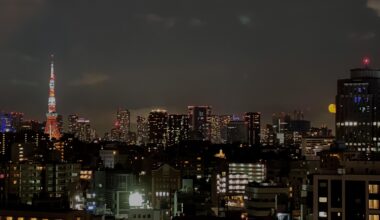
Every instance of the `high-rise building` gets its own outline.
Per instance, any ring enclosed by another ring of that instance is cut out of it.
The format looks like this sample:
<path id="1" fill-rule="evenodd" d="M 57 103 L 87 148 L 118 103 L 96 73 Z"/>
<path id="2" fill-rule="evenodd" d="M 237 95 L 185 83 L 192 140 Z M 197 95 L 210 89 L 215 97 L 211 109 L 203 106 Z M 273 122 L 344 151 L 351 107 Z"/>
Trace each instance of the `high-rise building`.
<path id="1" fill-rule="evenodd" d="M 21 129 L 21 125 L 22 127 L 24 113 L 20 112 L 12 112 L 10 113 L 12 122 L 11 122 L 12 124 L 12 128 L 16 131 L 20 131 Z"/>
<path id="2" fill-rule="evenodd" d="M 293 135 L 292 132 L 289 131 L 289 127 L 291 120 L 291 115 L 287 113 L 283 112 L 280 112 L 282 113 L 272 115 L 273 126 L 273 130 L 276 136 L 276 142 L 281 145 L 288 144 L 293 144 L 293 138 L 292 140 Z"/>
<path id="3" fill-rule="evenodd" d="M 211 131 L 210 118 L 212 109 L 211 106 L 188 106 L 188 112 L 190 124 L 190 128 L 194 137 L 193 138 L 197 139 L 199 135 L 201 139 L 206 140 L 211 140 Z"/>
<path id="4" fill-rule="evenodd" d="M 149 128 L 148 123 L 146 118 L 141 116 L 137 116 L 137 144 L 140 145 L 144 145 L 149 142 L 147 141 L 149 140 L 148 135 Z"/>
<path id="5" fill-rule="evenodd" d="M 45 133 L 48 134 L 50 139 L 55 138 L 53 139 L 58 139 L 61 137 L 61 133 L 60 133 L 58 124 L 57 119 L 58 115 L 56 111 L 55 87 L 55 79 L 54 64 L 52 60 L 50 65 L 51 69 L 49 87 L 48 111 L 47 115 L 46 113 L 47 119 L 45 129 Z M 53 59 L 53 54 L 52 57 Z"/>
<path id="6" fill-rule="evenodd" d="M 263 146 L 271 146 L 275 145 L 276 141 L 275 130 L 274 132 L 273 125 L 269 124 L 267 124 L 261 131 L 261 141 L 260 141 Z"/>
<path id="7" fill-rule="evenodd" d="M 111 129 L 110 135 L 111 139 L 109 140 L 114 141 L 120 141 L 120 138 L 121 134 L 120 129 L 119 129 L 115 127 Z"/>
<path id="8" fill-rule="evenodd" d="M 45 123 L 33 120 L 28 120 L 26 121 L 24 120 L 21 125 L 20 129 L 21 131 L 30 130 L 37 132 L 43 132 L 45 127 Z"/>
<path id="9" fill-rule="evenodd" d="M 351 77 L 348 79 L 342 79 L 337 81 L 336 112 L 336 139 L 339 140 L 344 141 L 348 147 L 360 151 L 380 151 L 380 69 L 371 69 L 368 65 L 370 60 L 364 59 L 364 68 L 351 69 Z"/>
<path id="10" fill-rule="evenodd" d="M 123 108 L 119 108 L 117 111 L 117 115 L 115 123 L 115 127 L 113 128 L 116 130 L 110 133 L 115 135 L 112 138 L 112 139 L 123 142 L 127 142 L 128 140 L 128 135 L 130 131 L 130 114 L 129 110 Z"/>
<path id="11" fill-rule="evenodd" d="M 211 143 L 218 144 L 219 144 L 223 143 L 222 136 L 222 126 L 221 117 L 218 115 L 213 115 L 211 116 L 210 117 L 211 135 Z"/>
<path id="12" fill-rule="evenodd" d="M 9 113 L 1 112 L 0 115 L 0 131 L 1 133 L 8 132 L 17 132 L 21 130 L 23 122 L 23 118 L 24 114 L 20 112 L 13 112 Z"/>
<path id="13" fill-rule="evenodd" d="M 232 119 L 234 117 L 231 115 L 221 115 L 219 116 L 220 120 L 220 124 L 221 138 L 222 143 L 225 144 L 227 143 L 228 135 L 227 133 L 228 129 L 228 125 Z"/>
<path id="14" fill-rule="evenodd" d="M 77 116 L 79 115 L 73 114 L 68 116 L 68 133 L 73 134 L 77 133 L 78 129 L 78 126 L 77 121 L 79 117 Z"/>
<path id="15" fill-rule="evenodd" d="M 0 113 L 0 131 L 1 133 L 14 132 L 14 130 L 12 126 L 12 118 L 10 114 L 6 113 Z"/>
<path id="16" fill-rule="evenodd" d="M 64 125 L 63 118 L 63 117 L 60 113 L 57 117 L 57 121 L 58 129 L 61 134 L 63 133 L 63 123 Z"/>
<path id="17" fill-rule="evenodd" d="M 260 135 L 261 129 L 260 125 L 261 117 L 261 113 L 259 112 L 246 112 L 244 116 L 245 121 L 247 124 L 247 134 L 248 142 L 249 146 L 256 146 L 260 145 Z"/>
<path id="18" fill-rule="evenodd" d="M 148 118 L 149 132 L 149 143 L 158 145 L 162 146 L 166 146 L 167 142 L 167 132 L 168 114 L 166 110 L 156 109 L 157 110 L 152 110 L 149 114 Z"/>
<path id="19" fill-rule="evenodd" d="M 188 139 L 189 125 L 189 119 L 187 115 L 170 114 L 168 118 L 168 146 L 175 145 L 173 144 L 177 144 L 180 142 Z"/>
<path id="20" fill-rule="evenodd" d="M 93 141 L 96 137 L 96 133 L 94 129 L 91 126 L 90 120 L 80 117 L 75 114 L 73 114 L 68 116 L 68 133 L 72 134 L 81 141 L 88 142 Z"/>
<path id="21" fill-rule="evenodd" d="M 273 114 L 272 116 L 273 128 L 276 134 L 277 133 L 286 133 L 288 130 L 289 124 L 291 120 L 291 116 L 289 114 L 282 112 L 278 114 Z"/>
<path id="22" fill-rule="evenodd" d="M 245 121 L 237 120 L 233 120 L 228 124 L 227 131 L 227 143 L 233 144 L 234 143 L 246 144 L 247 142 L 247 125 Z"/>
<path id="23" fill-rule="evenodd" d="M 78 130 L 76 134 L 74 135 L 80 140 L 85 142 L 89 142 L 93 140 L 92 129 L 91 130 L 90 120 L 83 118 L 78 118 L 77 122 Z"/>

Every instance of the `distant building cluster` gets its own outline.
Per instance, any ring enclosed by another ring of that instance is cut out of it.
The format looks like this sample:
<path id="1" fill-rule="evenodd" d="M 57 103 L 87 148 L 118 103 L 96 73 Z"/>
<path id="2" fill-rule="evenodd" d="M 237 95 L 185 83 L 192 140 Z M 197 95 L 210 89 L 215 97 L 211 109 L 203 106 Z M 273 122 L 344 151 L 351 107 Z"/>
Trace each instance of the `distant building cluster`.
<path id="1" fill-rule="evenodd" d="M 96 131 L 91 126 L 90 120 L 85 118 L 80 117 L 77 115 L 69 115 L 68 118 L 68 133 L 73 135 L 81 141 L 86 142 L 90 142 L 96 139 Z"/>
<path id="2" fill-rule="evenodd" d="M 114 126 L 109 133 L 107 132 L 104 138 L 105 140 L 122 142 L 130 144 L 145 145 L 156 145 L 162 147 L 172 146 L 184 141 L 195 140 L 208 141 L 215 144 L 238 143 L 251 146 L 256 146 L 260 144 L 261 138 L 261 113 L 257 112 L 248 112 L 241 116 L 231 115 L 216 115 L 212 114 L 212 106 L 188 106 L 188 114 L 169 114 L 165 109 L 154 109 L 146 116 L 137 116 L 136 124 L 137 126 L 136 132 L 132 131 L 131 126 L 131 117 L 130 112 L 126 109 L 118 109 L 117 114 L 117 119 Z"/>
<path id="3" fill-rule="evenodd" d="M 68 116 L 67 129 L 63 129 L 63 117 L 56 112 L 55 99 L 55 75 L 52 63 L 49 90 L 48 111 L 45 122 L 25 120 L 23 112 L 0 112 L 0 220 L 89 219 L 143 219 L 156 220 L 213 218 L 218 219 L 363 219 L 380 220 L 380 121 L 377 115 L 380 108 L 380 70 L 368 68 L 369 62 L 365 62 L 365 67 L 351 70 L 351 78 L 338 80 L 336 100 L 336 137 L 327 126 L 313 127 L 311 122 L 305 119 L 302 109 L 290 113 L 276 113 L 272 115 L 272 123 L 262 126 L 261 112 L 247 112 L 241 115 L 214 114 L 211 106 L 188 106 L 186 114 L 171 114 L 163 109 L 154 109 L 147 116 L 136 116 L 136 129 L 132 129 L 130 111 L 125 108 L 118 108 L 113 126 L 103 139 L 98 137 L 89 120 L 74 114 Z"/>

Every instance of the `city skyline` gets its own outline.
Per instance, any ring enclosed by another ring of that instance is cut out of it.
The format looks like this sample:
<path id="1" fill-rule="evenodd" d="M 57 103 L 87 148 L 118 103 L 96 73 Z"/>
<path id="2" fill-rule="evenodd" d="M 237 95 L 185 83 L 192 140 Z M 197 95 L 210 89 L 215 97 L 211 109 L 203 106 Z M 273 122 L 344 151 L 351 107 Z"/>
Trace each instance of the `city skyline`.
<path id="1" fill-rule="evenodd" d="M 1 18 L 11 21 L 0 25 L 4 31 L 0 39 L 0 69 L 4 78 L 0 91 L 7 96 L 0 98 L 2 111 L 23 111 L 27 118 L 43 120 L 46 112 L 46 92 L 48 88 L 47 77 L 49 73 L 48 55 L 54 52 L 57 75 L 57 110 L 66 119 L 69 114 L 77 113 L 90 119 L 100 134 L 111 129 L 116 108 L 123 107 L 130 109 L 133 120 L 138 115 L 147 115 L 151 109 L 162 107 L 173 113 L 185 113 L 188 105 L 211 105 L 215 114 L 257 111 L 262 112 L 263 123 L 269 122 L 272 114 L 280 111 L 291 112 L 295 109 L 302 109 L 316 127 L 325 122 L 329 127 L 334 128 L 334 117 L 326 111 L 328 104 L 334 102 L 336 90 L 336 80 L 348 77 L 350 68 L 361 67 L 361 58 L 365 56 L 372 58 L 371 67 L 378 67 L 379 47 L 377 43 L 380 18 L 374 1 L 348 2 L 333 1 L 328 4 L 316 2 L 308 4 L 297 1 L 290 3 L 279 2 L 275 8 L 269 3 L 248 3 L 240 1 L 234 3 L 218 2 L 215 9 L 212 2 L 194 2 L 183 6 L 167 3 L 159 4 L 149 1 L 145 4 L 137 2 L 94 3 L 83 1 L 71 4 L 48 1 L 32 1 L 25 5 L 17 1 L 5 1 L 0 3 Z M 273 13 L 265 13 L 269 8 Z"/>
<path id="2" fill-rule="evenodd" d="M 380 0 L 287 1 L 161 0 L 115 0 L 107 1 L 85 0 L 2 0 L 0 4 L 0 168 L 0 220 L 97 220 L 102 219 L 125 220 L 184 220 L 191 219 L 264 220 L 270 219 L 289 220 L 331 219 L 380 220 L 380 43 Z"/>

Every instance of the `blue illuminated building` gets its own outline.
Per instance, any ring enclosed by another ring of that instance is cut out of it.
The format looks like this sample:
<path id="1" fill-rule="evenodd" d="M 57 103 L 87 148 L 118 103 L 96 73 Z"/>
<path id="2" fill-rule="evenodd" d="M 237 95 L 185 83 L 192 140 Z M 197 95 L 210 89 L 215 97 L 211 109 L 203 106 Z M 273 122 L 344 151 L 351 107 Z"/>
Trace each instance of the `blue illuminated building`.
<path id="1" fill-rule="evenodd" d="M 14 128 L 12 126 L 12 116 L 10 114 L 6 113 L 0 113 L 0 132 L 3 133 L 10 132 L 14 132 Z"/>
<path id="2" fill-rule="evenodd" d="M 364 63 L 367 65 L 363 68 L 351 69 L 351 78 L 338 80 L 336 102 L 336 138 L 340 141 L 344 141 L 347 147 L 358 151 L 369 152 L 380 151 L 380 70 L 376 69 L 372 69 L 368 67 L 368 63 Z"/>

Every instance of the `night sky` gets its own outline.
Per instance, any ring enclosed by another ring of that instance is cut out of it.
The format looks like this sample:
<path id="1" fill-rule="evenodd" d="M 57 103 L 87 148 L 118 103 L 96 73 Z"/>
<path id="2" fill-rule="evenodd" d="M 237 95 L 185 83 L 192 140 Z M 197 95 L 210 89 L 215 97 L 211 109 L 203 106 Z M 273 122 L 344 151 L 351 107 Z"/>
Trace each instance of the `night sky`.
<path id="1" fill-rule="evenodd" d="M 371 56 L 373 67 L 380 67 L 380 0 L 316 0 L 262 1 L 184 0 L 162 1 L 154 0 L 86 1 L 0 0 L 0 109 L 7 111 L 23 111 L 27 119 L 44 119 L 47 108 L 49 71 L 49 53 L 55 53 L 56 77 L 57 111 L 66 118 L 68 114 L 77 113 L 90 119 L 100 134 L 111 128 L 117 107 L 121 106 L 130 109 L 133 115 L 147 113 L 151 108 L 162 107 L 174 113 L 185 113 L 188 105 L 212 105 L 215 113 L 241 113 L 247 111 L 261 111 L 267 123 L 273 112 L 291 112 L 295 109 L 304 109 L 306 119 L 312 120 L 314 127 L 326 123 L 333 127 L 334 116 L 327 112 L 328 103 L 334 102 L 337 79 L 349 77 L 349 68 L 360 67 L 362 56 Z"/>

